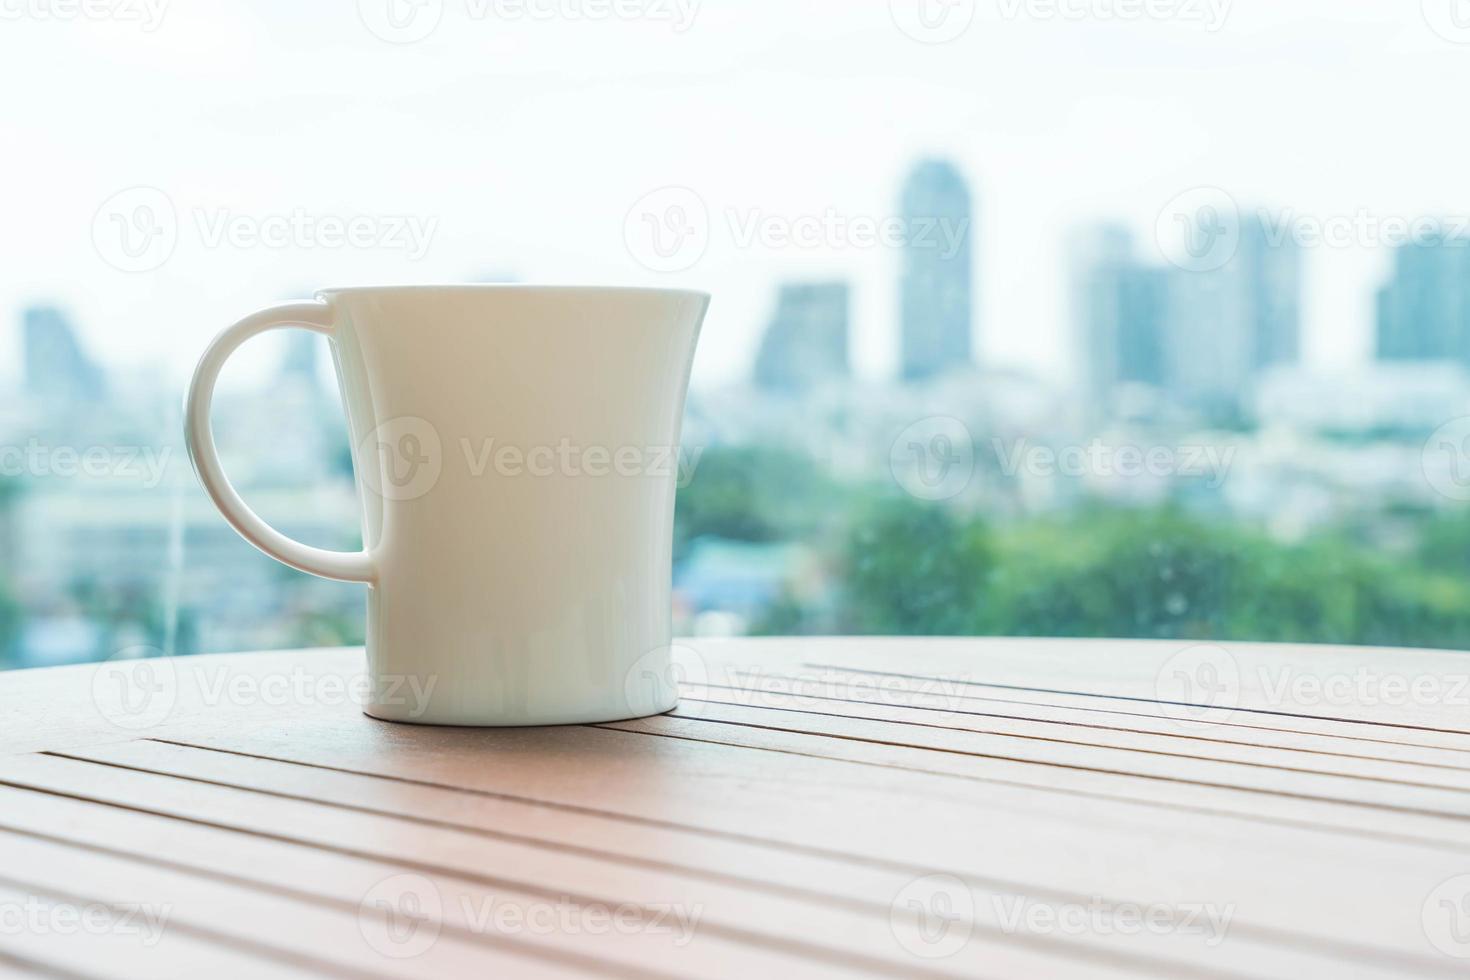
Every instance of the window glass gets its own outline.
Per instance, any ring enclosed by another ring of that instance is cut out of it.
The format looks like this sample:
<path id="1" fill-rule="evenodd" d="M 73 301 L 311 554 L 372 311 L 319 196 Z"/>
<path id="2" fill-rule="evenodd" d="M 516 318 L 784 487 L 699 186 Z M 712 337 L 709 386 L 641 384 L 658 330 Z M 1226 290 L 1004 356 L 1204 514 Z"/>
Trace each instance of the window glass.
<path id="1" fill-rule="evenodd" d="M 1164 637 L 1462 647 L 1470 644 L 1470 193 L 1460 104 L 1470 87 L 1470 13 L 1459 0 L 1157 0 L 897 0 L 845 5 L 803 0 L 360 0 L 342 3 L 0 0 L 0 131 L 4 136 L 0 368 L 0 667 L 25 667 L 144 655 L 361 643 L 363 591 L 282 568 L 235 536 L 199 489 L 182 446 L 180 405 L 191 367 L 213 333 L 247 312 L 331 285 L 452 281 L 644 284 L 708 289 L 713 295 L 686 408 L 673 567 L 675 629 L 682 634 L 921 634 Z M 306 333 L 253 340 L 226 371 L 214 419 L 228 473 L 255 510 L 288 534 L 324 548 L 359 546 L 359 506 L 328 342 Z"/>

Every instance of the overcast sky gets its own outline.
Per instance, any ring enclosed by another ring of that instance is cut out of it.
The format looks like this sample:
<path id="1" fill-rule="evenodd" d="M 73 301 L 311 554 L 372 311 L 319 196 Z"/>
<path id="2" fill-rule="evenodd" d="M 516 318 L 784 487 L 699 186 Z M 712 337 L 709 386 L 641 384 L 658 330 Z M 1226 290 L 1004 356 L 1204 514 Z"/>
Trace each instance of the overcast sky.
<path id="1" fill-rule="evenodd" d="M 95 1 L 109 17 L 69 17 L 63 0 L 0 0 L 0 133 L 4 133 L 0 311 L 11 324 L 23 304 L 48 299 L 73 310 L 91 346 L 111 364 L 160 364 L 182 377 L 212 333 L 253 308 L 330 284 L 444 281 L 507 273 L 524 281 L 659 284 L 707 288 L 715 294 L 696 370 L 703 384 L 744 375 L 781 278 L 847 277 L 855 286 L 856 357 L 863 373 L 886 375 L 895 352 L 897 255 L 883 246 L 841 239 L 814 247 L 741 242 L 750 219 L 774 228 L 830 213 L 863 223 L 893 216 L 904 171 L 921 155 L 949 155 L 969 174 L 978 205 L 979 348 L 986 362 L 1066 378 L 1073 369 L 1066 303 L 1067 240 L 1081 224 L 1110 216 L 1130 223 L 1154 256 L 1156 220 L 1178 194 L 1198 186 L 1224 187 L 1242 207 L 1288 208 L 1318 219 L 1470 214 L 1470 132 L 1464 125 L 1470 58 L 1470 1 L 1442 0 L 1148 0 L 1156 18 L 1103 16 L 1145 0 L 931 0 L 929 31 L 912 6 L 877 0 L 615 0 L 641 17 L 598 17 L 614 0 L 399 0 L 395 22 L 385 0 Z M 1361 359 L 1369 350 L 1372 293 L 1383 275 L 1385 251 L 1369 237 L 1351 245 L 1307 250 L 1308 359 L 1328 367 Z M 652 190 L 686 187 L 709 216 L 706 249 L 650 269 L 636 208 Z M 106 238 L 161 192 L 177 235 L 166 256 L 121 257 Z M 336 247 L 319 227 L 269 246 L 247 236 L 294 212 L 308 219 L 367 217 L 365 245 Z"/>

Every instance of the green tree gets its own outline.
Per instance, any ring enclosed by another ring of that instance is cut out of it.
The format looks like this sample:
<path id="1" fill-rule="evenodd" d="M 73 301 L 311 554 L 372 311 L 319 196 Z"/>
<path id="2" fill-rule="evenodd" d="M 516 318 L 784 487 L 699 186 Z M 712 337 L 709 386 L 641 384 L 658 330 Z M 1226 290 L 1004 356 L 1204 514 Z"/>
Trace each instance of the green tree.
<path id="1" fill-rule="evenodd" d="M 699 457 L 688 485 L 679 490 L 676 511 L 675 556 L 682 555 L 689 542 L 704 536 L 754 542 L 807 539 L 815 534 L 833 511 L 833 498 L 839 493 L 829 477 L 808 457 L 789 450 L 746 447 L 711 447 Z"/>
<path id="2" fill-rule="evenodd" d="M 962 517 L 943 507 L 906 497 L 885 497 L 864 506 L 852 520 L 840 560 L 839 623 L 850 632 L 865 634 L 943 635 L 973 633 L 986 603 L 986 584 L 992 568 L 992 552 L 988 534 L 982 522 Z"/>

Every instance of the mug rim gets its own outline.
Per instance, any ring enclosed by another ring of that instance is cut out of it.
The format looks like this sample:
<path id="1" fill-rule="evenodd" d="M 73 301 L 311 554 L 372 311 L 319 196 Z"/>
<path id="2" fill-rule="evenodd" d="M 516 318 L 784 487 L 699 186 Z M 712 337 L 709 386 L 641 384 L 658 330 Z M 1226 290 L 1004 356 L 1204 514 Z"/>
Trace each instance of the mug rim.
<path id="1" fill-rule="evenodd" d="M 680 288 L 616 285 L 573 285 L 518 283 L 430 283 L 426 284 L 410 284 L 339 286 L 316 289 L 313 294 L 317 299 L 349 294 L 433 292 L 475 292 L 558 293 L 590 294 L 594 293 L 655 294 L 671 297 L 710 300 L 711 295 L 708 291 Z"/>

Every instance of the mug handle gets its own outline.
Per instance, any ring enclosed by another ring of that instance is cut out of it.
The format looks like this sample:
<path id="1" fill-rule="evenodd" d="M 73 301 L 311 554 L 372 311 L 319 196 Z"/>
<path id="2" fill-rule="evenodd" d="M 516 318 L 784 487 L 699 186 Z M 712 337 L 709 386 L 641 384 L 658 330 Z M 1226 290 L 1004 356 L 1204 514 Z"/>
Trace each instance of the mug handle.
<path id="1" fill-rule="evenodd" d="M 370 552 L 340 552 L 316 548 L 296 541 L 275 530 L 249 508 L 230 483 L 219 461 L 210 423 L 212 400 L 219 372 L 231 354 L 248 339 L 273 329 L 302 328 L 331 337 L 333 333 L 333 316 L 329 304 L 319 301 L 278 305 L 246 317 L 220 333 L 208 347 L 195 370 L 186 399 L 185 430 L 187 448 L 198 477 L 217 508 L 239 534 L 261 551 L 291 567 L 329 579 L 373 584 L 377 578 L 375 565 Z"/>

